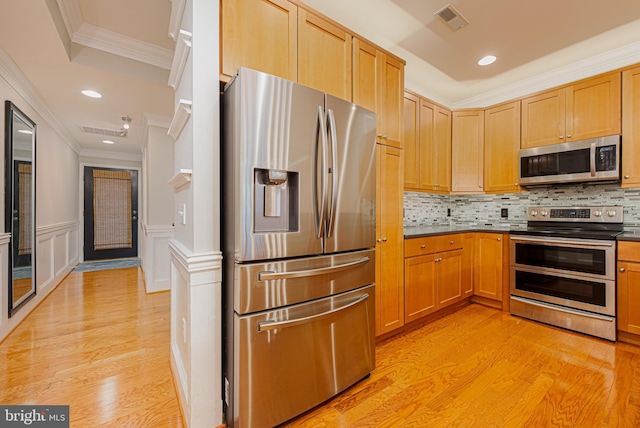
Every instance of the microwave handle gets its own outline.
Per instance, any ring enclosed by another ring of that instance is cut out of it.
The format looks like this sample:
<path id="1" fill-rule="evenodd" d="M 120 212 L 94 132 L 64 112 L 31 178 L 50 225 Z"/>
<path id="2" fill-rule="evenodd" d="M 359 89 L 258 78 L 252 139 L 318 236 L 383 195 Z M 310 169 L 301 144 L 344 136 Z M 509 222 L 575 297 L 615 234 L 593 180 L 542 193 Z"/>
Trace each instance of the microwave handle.
<path id="1" fill-rule="evenodd" d="M 596 173 L 596 144 L 594 141 L 590 146 L 590 173 L 592 177 L 595 177 Z"/>

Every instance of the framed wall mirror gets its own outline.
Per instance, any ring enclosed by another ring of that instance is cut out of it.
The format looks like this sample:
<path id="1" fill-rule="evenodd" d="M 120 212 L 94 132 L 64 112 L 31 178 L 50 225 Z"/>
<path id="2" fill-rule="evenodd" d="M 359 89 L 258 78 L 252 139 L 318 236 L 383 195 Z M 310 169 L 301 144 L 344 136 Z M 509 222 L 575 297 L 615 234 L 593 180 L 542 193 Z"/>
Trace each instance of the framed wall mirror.
<path id="1" fill-rule="evenodd" d="M 35 158 L 36 124 L 11 102 L 7 100 L 5 104 L 5 233 L 11 233 L 8 272 L 8 281 L 9 285 L 8 300 L 9 318 L 36 294 L 35 267 Z"/>

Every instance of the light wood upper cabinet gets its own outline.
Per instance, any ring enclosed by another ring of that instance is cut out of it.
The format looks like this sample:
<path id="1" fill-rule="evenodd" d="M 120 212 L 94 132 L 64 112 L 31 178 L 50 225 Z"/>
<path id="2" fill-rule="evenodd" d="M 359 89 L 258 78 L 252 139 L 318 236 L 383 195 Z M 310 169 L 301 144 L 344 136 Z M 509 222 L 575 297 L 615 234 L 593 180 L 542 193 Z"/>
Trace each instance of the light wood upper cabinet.
<path id="1" fill-rule="evenodd" d="M 449 193 L 451 189 L 451 111 L 421 98 L 419 110 L 420 178 L 420 188 L 436 193 Z"/>
<path id="2" fill-rule="evenodd" d="M 354 37 L 353 42 L 354 57 L 353 62 L 353 102 L 377 113 L 377 143 L 399 148 L 403 148 L 402 135 L 404 76 L 404 63 L 397 59 Z"/>
<path id="3" fill-rule="evenodd" d="M 640 242 L 618 242 L 618 264 L 617 287 L 617 306 L 618 330 L 626 332 L 640 335 Z"/>
<path id="4" fill-rule="evenodd" d="M 623 72 L 622 75 L 622 85 L 623 89 L 622 102 L 622 145 L 623 149 L 622 164 L 622 187 L 640 187 L 640 66 Z"/>
<path id="5" fill-rule="evenodd" d="M 352 100 L 352 35 L 329 22 L 301 8 L 298 11 L 298 82 L 348 101 Z"/>
<path id="6" fill-rule="evenodd" d="M 297 81 L 298 58 L 298 50 L 297 41 L 298 35 L 297 6 L 285 0 L 221 0 L 221 74 L 227 79 L 233 76 L 241 65 L 290 80 Z"/>
<path id="7" fill-rule="evenodd" d="M 376 233 L 377 240 L 376 253 L 376 335 L 384 334 L 404 325 L 404 267 L 403 244 L 404 237 L 403 216 L 403 150 L 383 145 L 376 145 L 377 155 L 377 170 Z"/>
<path id="8" fill-rule="evenodd" d="M 420 171 L 420 152 L 418 131 L 419 129 L 419 112 L 420 100 L 417 96 L 405 92 L 404 97 L 403 126 L 402 142 L 403 142 L 405 153 L 404 184 L 405 189 L 419 189 Z"/>
<path id="9" fill-rule="evenodd" d="M 483 193 L 484 123 L 484 110 L 471 110 L 469 111 L 453 111 L 452 116 L 452 184 L 451 189 L 453 193 Z"/>
<path id="10" fill-rule="evenodd" d="M 489 193 L 511 193 L 519 191 L 519 168 L 518 161 L 520 142 L 520 101 L 516 101 L 499 105 L 489 109 L 485 110 L 484 159 L 484 192 Z"/>
<path id="11" fill-rule="evenodd" d="M 528 148 L 617 134 L 621 133 L 621 77 L 619 72 L 613 72 L 573 83 L 569 86 L 522 99 L 522 127 L 521 148 Z"/>

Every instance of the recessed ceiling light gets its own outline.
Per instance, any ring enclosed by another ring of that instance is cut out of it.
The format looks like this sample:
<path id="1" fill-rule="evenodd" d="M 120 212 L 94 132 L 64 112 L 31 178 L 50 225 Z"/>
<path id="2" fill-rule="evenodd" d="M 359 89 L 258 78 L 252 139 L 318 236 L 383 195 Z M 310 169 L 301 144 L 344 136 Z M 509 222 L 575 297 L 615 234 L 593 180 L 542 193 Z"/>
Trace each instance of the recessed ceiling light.
<path id="1" fill-rule="evenodd" d="M 103 140 L 102 143 L 107 144 L 115 144 L 115 142 L 110 140 Z"/>
<path id="2" fill-rule="evenodd" d="M 83 90 L 80 92 L 86 96 L 93 98 L 102 98 L 102 94 L 99 93 L 93 90 Z"/>
<path id="3" fill-rule="evenodd" d="M 495 62 L 496 61 L 496 57 L 492 55 L 488 55 L 482 58 L 478 61 L 478 65 L 483 66 L 489 65 Z"/>
<path id="4" fill-rule="evenodd" d="M 20 133 L 32 135 L 34 131 L 21 129 L 17 131 Z"/>

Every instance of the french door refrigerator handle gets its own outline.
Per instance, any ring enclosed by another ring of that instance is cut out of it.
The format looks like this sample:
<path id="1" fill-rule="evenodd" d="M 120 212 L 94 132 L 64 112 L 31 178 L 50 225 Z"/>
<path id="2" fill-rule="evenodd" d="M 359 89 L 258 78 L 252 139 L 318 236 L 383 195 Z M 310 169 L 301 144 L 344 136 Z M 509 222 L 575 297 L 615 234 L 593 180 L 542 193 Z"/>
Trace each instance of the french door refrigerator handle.
<path id="1" fill-rule="evenodd" d="M 258 273 L 258 280 L 260 281 L 284 279 L 308 277 L 337 272 L 361 265 L 370 261 L 369 257 L 363 257 L 357 260 L 338 265 L 319 268 L 299 271 L 283 272 L 264 271 Z"/>
<path id="2" fill-rule="evenodd" d="M 327 175 L 325 171 L 327 163 L 327 141 L 325 115 L 322 106 L 318 106 L 317 110 L 316 127 L 316 133 L 312 179 L 314 192 L 313 199 L 313 205 L 315 217 L 316 235 L 317 238 L 322 238 L 324 234 L 324 229 L 323 224 L 325 223 L 326 201 L 327 197 L 328 179 Z M 318 153 L 320 146 L 320 139 L 322 142 L 322 165 L 321 169 L 322 173 L 322 195 L 319 210 L 318 207 Z"/>
<path id="3" fill-rule="evenodd" d="M 343 306 L 318 314 L 291 320 L 277 322 L 275 321 L 266 321 L 258 323 L 258 332 L 273 330 L 275 329 L 291 327 L 310 322 L 348 309 L 360 303 L 369 298 L 369 293 L 365 293 L 355 300 Z"/>
<path id="4" fill-rule="evenodd" d="M 327 109 L 328 117 L 328 122 L 331 139 L 331 151 L 332 155 L 331 174 L 332 188 L 330 208 L 328 219 L 329 223 L 327 231 L 327 237 L 332 237 L 334 229 L 337 203 L 337 196 L 339 176 L 337 157 L 337 135 L 335 117 L 332 109 Z"/>

